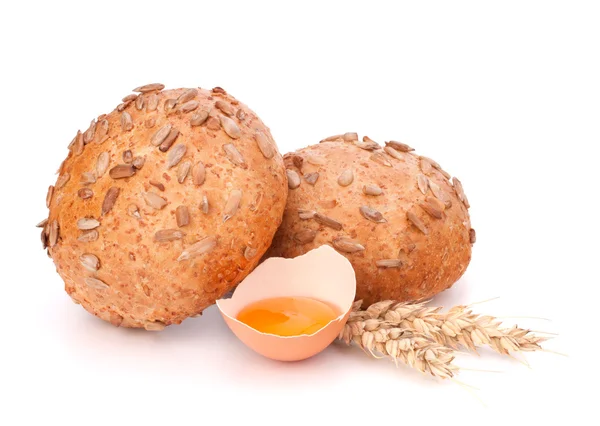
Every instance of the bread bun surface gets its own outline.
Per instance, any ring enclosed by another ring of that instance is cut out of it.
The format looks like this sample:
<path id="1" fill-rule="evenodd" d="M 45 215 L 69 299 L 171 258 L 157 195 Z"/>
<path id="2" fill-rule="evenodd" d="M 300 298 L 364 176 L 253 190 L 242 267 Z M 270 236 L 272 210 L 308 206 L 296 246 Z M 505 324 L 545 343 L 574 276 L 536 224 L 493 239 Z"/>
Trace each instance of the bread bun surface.
<path id="1" fill-rule="evenodd" d="M 284 156 L 290 187 L 284 218 L 267 256 L 295 257 L 324 244 L 331 245 L 348 258 L 355 270 L 357 279 L 357 299 L 363 299 L 363 306 L 387 299 L 401 301 L 418 300 L 430 297 L 451 286 L 465 271 L 470 261 L 475 234 L 471 228 L 467 200 L 459 180 L 453 179 L 433 160 L 414 154 L 412 148 L 400 143 L 391 141 L 383 148 L 366 137 L 360 142 L 356 133 L 347 133 Z"/>
<path id="2" fill-rule="evenodd" d="M 60 167 L 58 179 L 48 193 L 49 216 L 41 236 L 71 298 L 90 312 L 116 326 L 135 327 L 158 330 L 200 313 L 237 284 L 254 268 L 269 246 L 282 217 L 287 195 L 287 185 L 283 161 L 269 130 L 251 110 L 220 88 L 164 90 L 161 84 L 138 87 L 111 113 L 97 117 L 86 131 L 78 133 L 69 146 L 69 155 Z"/>

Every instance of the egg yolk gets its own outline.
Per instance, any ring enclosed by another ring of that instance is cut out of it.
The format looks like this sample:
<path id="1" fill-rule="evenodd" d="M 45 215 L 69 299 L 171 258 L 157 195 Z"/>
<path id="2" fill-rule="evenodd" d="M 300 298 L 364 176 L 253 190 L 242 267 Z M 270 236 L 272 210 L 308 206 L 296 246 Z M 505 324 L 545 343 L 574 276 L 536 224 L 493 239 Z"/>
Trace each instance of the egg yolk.
<path id="1" fill-rule="evenodd" d="M 321 301 L 305 297 L 277 297 L 254 302 L 242 309 L 238 314 L 237 319 L 260 332 L 284 336 L 296 336 L 304 334 L 311 334 L 319 330 L 338 317 L 339 313 L 329 305 Z"/>

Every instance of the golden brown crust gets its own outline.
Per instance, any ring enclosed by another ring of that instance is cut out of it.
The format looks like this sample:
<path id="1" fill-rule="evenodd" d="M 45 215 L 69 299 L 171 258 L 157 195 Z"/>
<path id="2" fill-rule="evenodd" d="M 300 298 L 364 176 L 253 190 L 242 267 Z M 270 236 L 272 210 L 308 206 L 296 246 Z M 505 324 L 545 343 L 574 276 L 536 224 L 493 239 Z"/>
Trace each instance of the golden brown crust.
<path id="1" fill-rule="evenodd" d="M 220 89 L 185 89 L 158 91 L 160 85 L 139 89 L 141 94 L 127 97 L 119 107 L 109 114 L 98 118 L 88 131 L 78 134 L 71 145 L 69 156 L 63 163 L 54 189 L 49 191 L 49 216 L 45 231 L 50 253 L 71 297 L 89 311 L 114 325 L 159 329 L 199 313 L 243 279 L 255 266 L 268 247 L 281 220 L 287 194 L 287 185 L 282 157 L 277 151 L 269 130 L 251 110 Z M 275 154 L 268 159 L 262 152 L 256 139 L 258 131 L 262 144 L 273 143 Z M 228 203 L 231 193 L 239 198 Z M 167 125 L 172 125 L 161 134 L 156 134 Z"/>
<path id="2" fill-rule="evenodd" d="M 365 137 L 361 143 L 355 134 L 345 134 L 284 156 L 286 167 L 301 176 L 301 184 L 294 189 L 290 189 L 283 221 L 266 256 L 295 257 L 324 244 L 331 245 L 347 257 L 354 267 L 357 278 L 357 299 L 363 299 L 366 305 L 388 299 L 403 301 L 427 298 L 451 286 L 464 272 L 471 258 L 470 221 L 467 208 L 457 195 L 457 191 L 439 165 L 432 160 L 413 154 L 410 147 L 392 142 L 383 149 Z M 312 185 L 316 172 L 319 178 Z"/>

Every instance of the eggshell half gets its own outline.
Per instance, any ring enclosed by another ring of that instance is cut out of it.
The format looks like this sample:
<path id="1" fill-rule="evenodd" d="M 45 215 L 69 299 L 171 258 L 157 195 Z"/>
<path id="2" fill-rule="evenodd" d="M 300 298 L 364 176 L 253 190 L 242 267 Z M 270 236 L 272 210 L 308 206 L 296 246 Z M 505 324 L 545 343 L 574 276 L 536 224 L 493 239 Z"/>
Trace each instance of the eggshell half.
<path id="1" fill-rule="evenodd" d="M 256 352 L 271 359 L 283 361 L 295 361 L 305 359 L 315 355 L 323 350 L 334 341 L 341 331 L 348 318 L 356 292 L 356 280 L 354 271 L 349 261 L 330 246 L 324 245 L 292 259 L 273 257 L 264 261 L 240 283 L 229 299 L 219 299 L 216 303 L 227 325 L 240 340 Z M 310 335 L 290 336 L 285 337 L 260 332 L 235 319 L 241 309 L 254 302 L 275 297 L 308 297 L 328 303 L 336 307 L 342 313 L 338 317 L 316 332 Z"/>

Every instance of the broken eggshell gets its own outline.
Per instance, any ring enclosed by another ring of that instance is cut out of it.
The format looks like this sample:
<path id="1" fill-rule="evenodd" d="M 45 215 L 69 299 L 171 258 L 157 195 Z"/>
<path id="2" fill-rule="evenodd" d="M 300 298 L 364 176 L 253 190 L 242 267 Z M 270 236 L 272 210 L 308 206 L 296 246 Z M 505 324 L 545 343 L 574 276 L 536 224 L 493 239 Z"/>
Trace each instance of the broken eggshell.
<path id="1" fill-rule="evenodd" d="M 349 261 L 330 246 L 323 245 L 300 256 L 289 259 L 274 257 L 264 261 L 239 284 L 229 299 L 219 299 L 216 303 L 225 321 L 234 334 L 244 343 L 256 352 L 271 359 L 283 361 L 296 361 L 306 359 L 319 353 L 335 340 L 343 328 L 348 318 L 356 292 L 356 280 L 354 271 Z M 333 305 L 341 315 L 313 334 L 286 337 L 260 332 L 241 322 L 236 319 L 240 311 L 249 304 L 262 300 L 277 297 L 308 297 Z"/>

